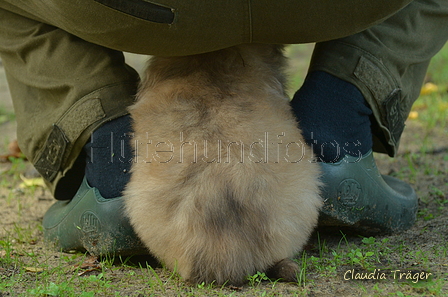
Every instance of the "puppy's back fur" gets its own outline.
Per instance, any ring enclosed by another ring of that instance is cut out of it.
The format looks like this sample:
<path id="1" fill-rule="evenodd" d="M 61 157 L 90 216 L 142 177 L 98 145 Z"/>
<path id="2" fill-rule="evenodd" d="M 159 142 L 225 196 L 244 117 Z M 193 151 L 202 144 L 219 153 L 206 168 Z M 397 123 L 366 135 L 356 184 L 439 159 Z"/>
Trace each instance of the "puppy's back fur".
<path id="1" fill-rule="evenodd" d="M 193 56 L 168 58 L 154 57 L 148 65 L 145 79 L 142 83 L 137 102 L 130 110 L 134 123 L 136 159 L 132 169 L 132 176 L 125 192 L 127 212 L 136 231 L 151 252 L 171 269 L 175 269 L 187 280 L 195 282 L 239 284 L 257 271 L 264 271 L 283 259 L 291 257 L 303 247 L 316 223 L 320 204 L 317 164 L 309 162 L 311 150 L 306 146 L 284 93 L 284 59 L 280 45 L 244 45 L 209 53 Z"/>

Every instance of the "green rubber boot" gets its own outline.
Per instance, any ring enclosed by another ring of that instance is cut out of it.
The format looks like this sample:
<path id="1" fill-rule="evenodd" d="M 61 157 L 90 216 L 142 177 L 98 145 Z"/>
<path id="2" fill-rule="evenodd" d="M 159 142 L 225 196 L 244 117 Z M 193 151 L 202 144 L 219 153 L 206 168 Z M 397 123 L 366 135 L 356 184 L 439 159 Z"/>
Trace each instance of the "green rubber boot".
<path id="1" fill-rule="evenodd" d="M 97 189 L 89 186 L 85 177 L 76 195 L 72 200 L 62 201 L 58 201 L 50 207 L 43 218 L 44 236 L 46 241 L 53 242 L 58 249 L 64 251 L 76 250 L 81 251 L 87 251 L 91 254 L 96 256 L 105 255 L 139 255 L 148 254 L 148 252 L 138 238 L 128 220 L 123 212 L 123 198 L 119 197 L 110 199 L 106 199 L 102 197 Z"/>
<path id="2" fill-rule="evenodd" d="M 320 227 L 334 226 L 339 227 L 347 227 L 358 232 L 367 234 L 378 233 L 394 233 L 408 229 L 415 223 L 418 206 L 418 199 L 415 192 L 408 184 L 390 176 L 380 175 L 371 150 L 361 158 L 348 156 L 336 163 L 321 163 L 323 172 L 322 179 L 324 186 L 322 195 L 324 199 L 324 206 L 321 212 L 319 223 Z"/>

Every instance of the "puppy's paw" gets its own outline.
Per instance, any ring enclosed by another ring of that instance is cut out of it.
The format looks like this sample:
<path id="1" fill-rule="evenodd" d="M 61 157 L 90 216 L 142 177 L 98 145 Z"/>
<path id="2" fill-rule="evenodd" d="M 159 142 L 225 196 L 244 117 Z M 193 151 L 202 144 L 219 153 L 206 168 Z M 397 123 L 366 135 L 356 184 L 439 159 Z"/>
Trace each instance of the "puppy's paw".
<path id="1" fill-rule="evenodd" d="M 267 271 L 267 276 L 272 279 L 280 279 L 281 281 L 288 282 L 297 282 L 297 276 L 298 276 L 300 272 L 300 268 L 298 264 L 294 261 L 290 259 L 286 258 L 278 262 Z"/>

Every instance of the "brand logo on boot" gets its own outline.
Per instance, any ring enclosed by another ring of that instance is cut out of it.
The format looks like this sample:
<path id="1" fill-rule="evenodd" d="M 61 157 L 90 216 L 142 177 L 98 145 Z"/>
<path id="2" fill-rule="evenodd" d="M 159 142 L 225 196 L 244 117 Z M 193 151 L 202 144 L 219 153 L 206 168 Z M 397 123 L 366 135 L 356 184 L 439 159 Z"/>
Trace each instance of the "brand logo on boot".
<path id="1" fill-rule="evenodd" d="M 347 207 L 355 206 L 361 194 L 361 187 L 359 183 L 355 180 L 353 179 L 345 179 L 340 184 L 339 183 L 337 195 L 338 193 L 338 201 L 343 205 Z"/>
<path id="2" fill-rule="evenodd" d="M 92 212 L 88 211 L 81 216 L 81 229 L 82 231 L 90 236 L 95 236 L 95 235 L 100 233 L 100 222 L 96 215 Z"/>

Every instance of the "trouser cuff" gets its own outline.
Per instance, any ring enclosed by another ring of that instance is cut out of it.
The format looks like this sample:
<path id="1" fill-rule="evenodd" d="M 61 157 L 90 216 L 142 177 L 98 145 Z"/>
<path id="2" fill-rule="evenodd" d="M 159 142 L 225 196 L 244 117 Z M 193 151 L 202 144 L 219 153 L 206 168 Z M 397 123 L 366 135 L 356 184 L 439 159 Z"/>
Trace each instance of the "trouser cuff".
<path id="1" fill-rule="evenodd" d="M 316 44 L 309 71 L 324 71 L 351 83 L 355 85 L 362 93 L 373 112 L 374 118 L 372 122 L 373 142 L 373 149 L 378 152 L 386 153 L 393 157 L 396 153 L 400 138 L 404 128 L 404 124 L 408 110 L 401 105 L 401 89 L 387 69 L 378 59 L 364 50 L 353 45 L 340 41 L 331 41 Z"/>
<path id="2" fill-rule="evenodd" d="M 75 194 L 84 175 L 79 173 L 84 170 L 85 162 L 76 161 L 84 145 L 89 139 L 92 132 L 98 127 L 104 123 L 129 113 L 126 108 L 134 102 L 134 96 L 129 94 L 135 94 L 135 82 L 133 83 L 121 83 L 109 85 L 90 93 L 79 100 L 61 116 L 59 120 L 54 123 L 44 146 L 33 161 L 35 167 L 43 177 L 55 198 L 64 200 L 69 199 Z"/>

